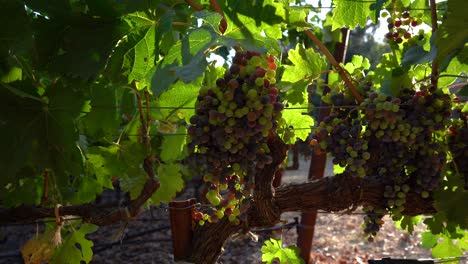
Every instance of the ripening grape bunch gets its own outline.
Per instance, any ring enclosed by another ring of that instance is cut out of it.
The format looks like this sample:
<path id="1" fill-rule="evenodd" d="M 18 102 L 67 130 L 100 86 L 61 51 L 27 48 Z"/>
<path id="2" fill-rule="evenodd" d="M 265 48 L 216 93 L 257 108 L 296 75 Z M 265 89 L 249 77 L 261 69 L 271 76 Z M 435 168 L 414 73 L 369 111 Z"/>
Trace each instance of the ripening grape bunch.
<path id="1" fill-rule="evenodd" d="M 419 13 L 415 18 L 411 15 L 409 10 L 401 10 L 393 9 L 390 15 L 386 11 L 381 14 L 383 18 L 387 17 L 388 28 L 389 32 L 385 36 L 389 43 L 403 44 L 408 47 L 413 46 L 417 42 L 424 38 L 424 30 L 419 30 L 415 28 L 422 24 L 422 13 Z"/>
<path id="2" fill-rule="evenodd" d="M 239 215 L 245 208 L 244 198 L 250 196 L 254 185 L 254 178 L 256 170 L 261 169 L 273 161 L 267 142 L 268 138 L 278 127 L 284 123 L 281 113 L 284 107 L 278 94 L 278 90 L 275 86 L 276 66 L 274 57 L 270 55 L 263 55 L 254 51 L 238 51 L 234 57 L 232 65 L 227 69 L 222 78 L 217 79 L 215 86 L 209 86 L 201 88 L 195 106 L 195 115 L 190 118 L 190 124 L 188 131 L 191 141 L 188 145 L 190 156 L 190 162 L 194 165 L 206 184 L 206 198 L 212 206 L 204 212 L 196 212 L 194 216 L 202 226 L 206 221 L 215 222 L 226 216 L 233 222 L 239 222 Z"/>
<path id="3" fill-rule="evenodd" d="M 385 185 L 384 202 L 381 208 L 363 208 L 367 214 L 364 226 L 364 231 L 370 242 L 377 233 L 383 214 L 388 212 L 394 220 L 400 219 L 405 208 L 407 193 L 411 191 L 418 194 L 423 198 L 428 198 L 432 192 L 438 188 L 442 177 L 442 173 L 447 162 L 447 149 L 443 137 L 445 131 L 452 122 L 452 104 L 450 96 L 439 90 L 435 91 L 430 87 L 424 87 L 417 91 L 410 89 L 403 89 L 398 97 L 394 97 L 373 91 L 369 85 L 364 88 L 365 94 L 364 99 L 359 105 L 348 97 L 333 90 L 329 96 L 333 107 L 330 115 L 321 122 L 316 132 L 312 134 L 312 142 L 316 149 L 331 154 L 333 163 L 345 168 L 344 175 L 356 177 L 372 177 L 377 179 Z M 454 136 L 453 141 L 460 139 Z"/>
<path id="4" fill-rule="evenodd" d="M 450 151 L 452 159 L 450 165 L 455 167 L 454 169 L 458 174 L 464 183 L 464 189 L 468 191 L 468 114 L 461 112 L 462 106 L 459 98 L 455 98 L 454 102 L 456 105 L 455 112 L 452 116 L 452 123 L 449 127 L 446 132 L 448 147 Z"/>

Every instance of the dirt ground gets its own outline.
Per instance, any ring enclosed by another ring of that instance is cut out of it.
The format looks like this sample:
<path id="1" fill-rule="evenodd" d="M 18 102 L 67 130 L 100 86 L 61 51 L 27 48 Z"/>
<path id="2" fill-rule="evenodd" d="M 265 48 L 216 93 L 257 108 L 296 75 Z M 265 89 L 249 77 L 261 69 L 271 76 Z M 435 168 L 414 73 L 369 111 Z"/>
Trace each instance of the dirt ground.
<path id="1" fill-rule="evenodd" d="M 422 248 L 420 242 L 420 235 L 424 230 L 424 226 L 420 225 L 415 228 L 413 235 L 397 229 L 388 217 L 384 218 L 385 223 L 378 237 L 371 243 L 365 241 L 361 236 L 362 215 L 358 214 L 345 215 L 322 213 L 318 214 L 311 254 L 314 263 L 367 263 L 367 259 L 379 259 L 383 257 L 402 258 L 431 258 L 430 250 Z M 166 206 L 161 206 L 145 213 L 136 220 L 127 225 L 121 224 L 101 228 L 95 233 L 88 237 L 94 241 L 94 256 L 91 263 L 139 263 L 158 264 L 173 263 L 172 248 L 169 214 Z M 269 235 L 262 232 L 258 234 L 258 242 L 253 241 L 251 237 L 241 236 L 226 243 L 223 254 L 218 263 L 229 264 L 262 263 L 260 248 Z M 22 245 L 35 234 L 37 226 L 33 225 L 20 225 L 0 226 L 0 264 L 13 263 L 23 263 L 18 251 Z M 299 170 L 286 171 L 283 177 L 283 184 L 300 183 L 306 181 L 309 167 L 309 161 L 301 159 Z M 285 245 L 296 244 L 297 230 L 301 228 L 309 228 L 298 226 L 274 235 L 281 236 Z M 294 222 L 295 217 L 300 218 L 300 213 L 290 212 L 282 215 L 282 220 L 286 223 Z M 332 166 L 328 163 L 326 175 L 332 175 Z"/>

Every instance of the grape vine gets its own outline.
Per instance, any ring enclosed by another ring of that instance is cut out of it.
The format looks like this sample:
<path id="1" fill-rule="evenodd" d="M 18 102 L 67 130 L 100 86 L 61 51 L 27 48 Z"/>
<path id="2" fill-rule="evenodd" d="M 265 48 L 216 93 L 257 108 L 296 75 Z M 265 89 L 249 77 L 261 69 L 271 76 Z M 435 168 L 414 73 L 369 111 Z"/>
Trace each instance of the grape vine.
<path id="1" fill-rule="evenodd" d="M 209 206 L 192 213 L 197 223 L 192 255 L 188 257 L 201 263 L 215 262 L 225 239 L 233 233 L 274 223 L 282 212 L 321 209 L 333 212 L 365 204 L 364 231 L 368 240 L 374 239 L 382 223 L 382 215 L 389 214 L 395 220 L 427 212 L 433 215 L 424 220 L 431 234 L 425 236 L 442 243 L 424 243 L 436 249 L 437 257 L 447 256 L 445 248 L 457 248 L 456 255 L 466 248 L 467 211 L 459 207 L 466 199 L 468 182 L 466 78 L 468 72 L 466 0 L 433 1 L 407 0 L 365 1 L 333 0 L 329 9 L 300 1 L 163 0 L 149 1 L 59 1 L 54 5 L 39 1 L 0 0 L 2 7 L 0 41 L 0 223 L 35 221 L 49 217 L 58 219 L 56 225 L 31 239 L 23 253 L 51 262 L 62 263 L 70 255 L 76 256 L 70 263 L 90 262 L 92 258 L 92 243 L 85 236 L 101 226 L 133 220 L 146 207 L 172 201 L 190 178 L 202 178 Z M 333 163 L 345 170 L 336 177 L 272 190 L 270 182 L 283 154 L 274 152 L 297 139 L 309 142 L 313 147 L 310 151 L 330 153 Z M 386 38 L 392 52 L 381 55 L 380 62 L 372 65 L 365 57 L 355 55 L 350 63 L 339 64 L 327 49 L 335 42 L 340 29 L 376 24 L 379 18 L 387 19 L 388 27 Z M 105 189 L 112 189 L 117 183 L 129 198 L 121 205 L 100 206 L 94 202 Z M 315 100 L 330 104 L 333 113 L 321 123 L 314 123 L 313 108 L 309 103 Z M 64 243 L 55 247 L 49 239 L 60 233 Z M 64 226 L 59 219 L 77 216 Z M 321 20 L 320 10 L 333 11 Z M 343 196 L 343 201 L 331 196 L 337 193 Z M 358 195 L 347 188 L 362 190 Z M 214 240 L 222 232 L 223 239 Z"/>

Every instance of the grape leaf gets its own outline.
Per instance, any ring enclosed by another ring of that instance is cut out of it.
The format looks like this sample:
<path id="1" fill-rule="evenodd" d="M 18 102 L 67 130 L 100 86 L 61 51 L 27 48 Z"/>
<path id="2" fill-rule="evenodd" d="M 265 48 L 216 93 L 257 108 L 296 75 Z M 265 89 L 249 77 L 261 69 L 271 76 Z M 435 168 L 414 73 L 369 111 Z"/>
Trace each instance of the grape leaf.
<path id="1" fill-rule="evenodd" d="M 3 73 L 0 70 L 0 82 L 7 83 L 8 83 L 23 79 L 22 78 L 22 69 L 17 67 L 11 67 L 8 71 Z"/>
<path id="2" fill-rule="evenodd" d="M 421 221 L 422 217 L 420 216 L 410 217 L 412 216 L 403 216 L 401 219 L 395 222 L 396 227 L 403 230 L 408 230 L 409 233 L 412 234 L 414 230 L 414 225 L 416 225 Z"/>
<path id="3" fill-rule="evenodd" d="M 184 150 L 186 149 L 184 148 L 186 141 L 186 137 L 178 134 L 185 134 L 187 130 L 184 126 L 179 126 L 178 130 L 176 131 L 176 135 L 170 134 L 163 134 L 162 136 L 163 138 L 162 143 L 160 148 L 161 152 L 160 156 L 162 161 L 167 163 L 168 162 L 173 162 L 182 159 L 185 153 Z"/>
<path id="4" fill-rule="evenodd" d="M 219 30 L 219 25 L 222 18 L 222 17 L 219 13 L 213 12 L 198 11 L 193 14 L 196 18 L 202 19 L 204 23 L 205 23 L 211 27 L 214 32 L 220 33 Z"/>
<path id="5" fill-rule="evenodd" d="M 462 202 L 468 200 L 468 193 L 463 188 L 459 188 L 455 190 L 446 189 L 438 191 L 434 193 L 435 199 L 436 200 L 434 205 L 437 210 L 444 213 L 449 221 L 453 222 L 457 224 L 462 228 L 468 228 L 468 210 L 461 210 L 457 209 Z"/>
<path id="6" fill-rule="evenodd" d="M 84 132 L 89 136 L 93 137 L 93 139 L 98 140 L 101 138 L 105 138 L 112 139 L 119 129 L 121 117 L 119 113 L 118 99 L 122 94 L 120 87 L 116 87 L 111 85 L 105 85 L 98 83 L 90 87 L 91 110 L 85 117 L 81 119 Z"/>
<path id="7" fill-rule="evenodd" d="M 204 52 L 217 42 L 218 38 L 215 32 L 206 28 L 198 28 L 189 33 L 189 34 L 172 46 L 162 63 L 158 64 L 154 75 L 151 80 L 151 90 L 157 95 L 168 89 L 173 82 L 178 78 L 179 78 L 186 83 L 191 82 L 202 76 L 208 64 L 204 55 Z"/>
<path id="8" fill-rule="evenodd" d="M 441 237 L 438 235 L 433 234 L 431 231 L 426 231 L 421 234 L 422 238 L 421 243 L 422 243 L 422 247 L 427 248 L 432 248 L 436 245 L 438 240 Z"/>
<path id="9" fill-rule="evenodd" d="M 108 188 L 112 188 L 112 177 L 120 174 L 125 171 L 124 165 L 118 158 L 118 154 L 120 149 L 118 145 L 112 145 L 108 147 L 97 146 L 89 147 L 87 155 L 88 163 L 91 168 L 91 171 L 95 176 L 100 184 L 104 187 Z"/>
<path id="10" fill-rule="evenodd" d="M 160 188 L 152 195 L 151 199 L 154 204 L 157 205 L 162 202 L 168 202 L 172 200 L 175 196 L 177 192 L 182 190 L 184 183 L 180 169 L 180 164 L 161 164 L 158 168 L 157 172 L 160 183 Z"/>
<path id="11" fill-rule="evenodd" d="M 344 172 L 346 167 L 343 167 L 339 165 L 334 165 L 333 168 L 333 174 L 336 175 Z"/>
<path id="12" fill-rule="evenodd" d="M 92 254 L 93 256 L 92 247 L 95 244 L 90 240 L 86 239 L 86 235 L 97 231 L 98 227 L 94 225 L 86 223 L 82 223 L 79 228 L 74 230 L 70 234 L 65 237 L 63 243 L 59 247 L 55 249 L 54 255 L 52 259 L 52 263 L 75 264 L 79 264 L 83 262 L 88 263 L 92 260 Z"/>
<path id="13" fill-rule="evenodd" d="M 154 107 L 164 107 L 157 110 L 154 114 L 156 119 L 163 120 L 167 119 L 176 112 L 177 112 L 186 118 L 187 121 L 194 113 L 194 109 L 191 108 L 195 106 L 196 98 L 198 94 L 199 90 L 202 86 L 203 77 L 189 83 L 185 83 L 179 80 L 173 85 L 159 96 L 155 103 Z"/>
<path id="14" fill-rule="evenodd" d="M 468 72 L 468 65 L 460 62 L 459 58 L 455 57 L 450 62 L 446 69 L 443 73 L 441 73 L 442 76 L 445 74 L 451 74 L 460 75 L 458 74 L 463 73 L 467 74 Z M 457 77 L 449 76 L 444 76 L 446 77 L 439 77 L 438 82 L 439 87 L 444 87 L 449 85 L 456 81 Z"/>
<path id="15" fill-rule="evenodd" d="M 450 59 L 459 51 L 463 48 L 466 42 L 468 42 L 468 19 L 465 11 L 468 7 L 467 1 L 461 0 L 450 0 L 446 2 L 448 6 L 445 14 L 445 18 L 439 28 L 436 35 L 435 46 L 437 49 L 436 61 L 441 61 L 448 57 Z"/>
<path id="16" fill-rule="evenodd" d="M 307 101 L 308 89 L 310 82 L 309 80 L 302 80 L 295 83 L 288 89 L 287 89 L 283 98 L 289 103 L 294 104 L 302 104 Z M 284 87 L 283 90 L 285 90 Z"/>
<path id="17" fill-rule="evenodd" d="M 2 6 L 2 16 L 0 16 L 0 23 L 3 25 L 8 25 L 8 27 L 3 28 L 0 33 L 0 59 L 2 62 L 2 67 L 0 70 L 0 75 L 3 79 L 5 73 L 11 71 L 11 69 L 7 58 L 14 54 L 21 55 L 28 51 L 32 46 L 33 43 L 31 23 L 30 19 L 27 14 L 23 4 L 19 1 L 0 0 L 0 6 Z"/>
<path id="18" fill-rule="evenodd" d="M 282 241 L 274 239 L 275 238 L 270 238 L 270 240 L 266 240 L 264 244 L 261 249 L 262 253 L 262 261 L 271 264 L 273 260 L 278 259 L 280 263 L 297 264 L 301 264 L 305 263 L 304 260 L 299 257 L 300 249 L 295 246 L 290 246 L 285 249 L 282 245 Z"/>
<path id="19" fill-rule="evenodd" d="M 76 186 L 70 186 L 70 177 L 76 178 L 73 182 L 79 185 L 79 180 L 83 171 L 83 157 L 77 144 L 78 136 L 76 121 L 79 117 L 84 103 L 84 97 L 81 91 L 83 83 L 66 83 L 59 80 L 54 86 L 47 88 L 41 103 L 29 98 L 21 98 L 10 93 L 5 89 L 1 89 L 2 95 L 2 122 L 5 127 L 1 129 L 0 145 L 7 155 L 1 164 L 5 176 L 0 179 L 1 185 L 16 181 L 17 172 L 26 166 L 35 169 L 30 175 L 41 175 L 46 168 L 50 168 L 55 177 L 55 182 L 57 189 L 65 200 L 70 198 Z M 27 90 L 30 84 L 21 82 L 15 84 L 19 86 L 23 85 L 27 88 L 19 90 Z M 15 115 L 11 115 L 12 111 L 15 111 Z"/>
<path id="20" fill-rule="evenodd" d="M 311 48 L 305 50 L 304 47 L 298 44 L 295 49 L 290 50 L 288 54 L 288 58 L 294 65 L 285 65 L 284 67 L 285 69 L 282 77 L 281 82 L 288 83 L 294 83 L 303 80 L 308 80 L 310 81 L 319 77 L 321 73 L 325 71 L 327 64 L 323 58 Z"/>
<path id="21" fill-rule="evenodd" d="M 433 247 L 432 252 L 432 256 L 436 258 L 441 258 L 458 257 L 462 255 L 463 255 L 463 251 L 461 250 L 459 246 L 455 245 L 452 240 L 446 237 L 444 237 L 442 241 Z"/>
<path id="22" fill-rule="evenodd" d="M 422 46 L 417 45 L 408 49 L 404 56 L 402 60 L 402 67 L 407 70 L 411 65 L 427 63 L 431 62 L 432 60 L 430 52 L 425 51 Z"/>
<path id="23" fill-rule="evenodd" d="M 225 32 L 226 36 L 236 39 L 263 39 L 262 32 L 269 38 L 278 39 L 282 39 L 282 32 L 280 24 L 285 21 L 286 16 L 285 5 L 274 0 L 254 1 L 246 1 L 227 0 L 223 1 L 219 1 L 222 10 L 224 11 L 228 26 Z"/>
<path id="24" fill-rule="evenodd" d="M 376 5 L 370 1 L 360 1 L 338 0 L 333 0 L 333 4 L 336 6 L 333 11 L 332 22 L 332 31 L 342 27 L 348 27 L 351 29 L 353 29 L 359 25 L 363 28 L 366 24 L 369 16 L 375 24 L 376 20 L 376 15 L 371 8 L 372 4 Z"/>
<path id="25" fill-rule="evenodd" d="M 462 111 L 461 109 L 462 113 L 468 113 L 468 104 L 465 104 L 462 109 Z"/>
<path id="26" fill-rule="evenodd" d="M 38 175 L 31 174 L 29 169 L 24 168 L 20 172 L 15 175 L 17 176 L 16 180 L 10 182 L 8 186 L 4 191 L 1 196 L 3 205 L 7 207 L 14 207 L 22 205 L 35 205 L 40 203 L 41 197 L 43 192 L 42 187 L 44 183 L 44 179 L 42 176 Z"/>
<path id="27" fill-rule="evenodd" d="M 289 108 L 285 108 L 282 115 L 286 122 L 286 127 L 293 127 L 294 135 L 301 140 L 305 141 L 309 135 L 312 127 L 314 123 L 314 119 L 310 115 L 308 112 L 308 105 L 307 100 L 305 104 L 289 104 Z M 293 143 L 295 140 L 293 138 Z"/>
<path id="28" fill-rule="evenodd" d="M 121 22 L 117 19 L 109 21 L 108 19 L 97 17 L 92 18 L 72 16 L 73 18 L 64 17 L 44 21 L 44 29 L 46 36 L 52 35 L 58 45 L 51 45 L 51 40 L 45 37 L 39 39 L 38 45 L 42 47 L 48 45 L 56 49 L 50 49 L 51 54 L 45 54 L 41 57 L 43 65 L 48 71 L 69 76 L 77 76 L 86 79 L 92 79 L 97 77 L 99 73 L 106 65 L 108 58 L 118 41 L 124 33 L 121 30 Z"/>
<path id="29" fill-rule="evenodd" d="M 118 176 L 120 177 L 120 185 L 123 191 L 129 192 L 131 200 L 135 198 L 140 194 L 143 187 L 148 177 L 142 167 L 144 159 L 144 149 L 143 145 L 136 141 L 126 141 L 120 145 L 119 157 L 119 161 L 125 166 L 125 170 L 121 171 Z"/>

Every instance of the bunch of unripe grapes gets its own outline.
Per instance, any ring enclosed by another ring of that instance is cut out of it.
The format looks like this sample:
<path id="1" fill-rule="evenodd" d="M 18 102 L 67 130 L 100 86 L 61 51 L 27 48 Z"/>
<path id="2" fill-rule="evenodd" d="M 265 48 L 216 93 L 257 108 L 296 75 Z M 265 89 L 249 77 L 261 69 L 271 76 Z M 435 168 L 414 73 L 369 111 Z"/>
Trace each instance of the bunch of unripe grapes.
<path id="1" fill-rule="evenodd" d="M 365 94 L 364 99 L 358 106 L 349 101 L 347 106 L 341 103 L 344 97 L 332 95 L 331 100 L 333 106 L 331 114 L 320 123 L 318 129 L 312 136 L 311 144 L 333 156 L 333 163 L 345 167 L 344 174 L 353 176 L 377 178 L 385 186 L 384 197 L 386 205 L 382 208 L 376 208 L 366 209 L 368 214 L 365 220 L 364 229 L 365 234 L 371 241 L 379 229 L 381 217 L 385 212 L 389 212 L 395 220 L 400 219 L 406 202 L 406 195 L 410 191 L 420 194 L 422 198 L 427 198 L 439 185 L 446 160 L 446 150 L 442 141 L 436 136 L 446 129 L 451 122 L 451 103 L 450 96 L 440 91 L 436 91 L 431 87 L 427 88 L 423 87 L 418 92 L 411 89 L 403 89 L 399 97 L 394 97 L 368 90 Z M 459 139 L 455 137 L 454 142 Z"/>
<path id="2" fill-rule="evenodd" d="M 422 24 L 421 14 L 418 14 L 418 17 L 412 17 L 408 10 L 400 11 L 393 10 L 389 18 L 388 12 L 383 12 L 382 15 L 383 18 L 387 17 L 388 27 L 389 32 L 385 35 L 389 43 L 393 43 L 400 44 L 406 40 L 407 45 L 411 46 L 420 40 L 424 39 L 424 30 L 420 30 L 416 31 L 414 28 Z"/>
<path id="3" fill-rule="evenodd" d="M 284 124 L 281 112 L 284 107 L 280 100 L 275 84 L 276 66 L 274 57 L 270 55 L 265 55 L 252 51 L 240 51 L 234 56 L 232 64 L 226 71 L 223 77 L 218 79 L 215 86 L 202 88 L 197 99 L 195 115 L 190 118 L 190 124 L 188 131 L 191 141 L 188 145 L 191 162 L 201 174 L 206 185 L 206 198 L 212 206 L 204 212 L 196 212 L 194 217 L 202 226 L 206 221 L 215 222 L 227 215 L 232 222 L 239 222 L 239 215 L 246 209 L 247 203 L 243 203 L 244 198 L 250 196 L 254 185 L 255 172 L 273 161 L 267 142 L 269 136 L 280 126 Z"/>

